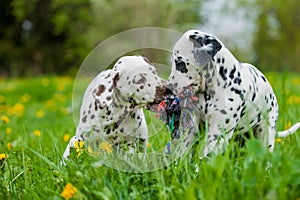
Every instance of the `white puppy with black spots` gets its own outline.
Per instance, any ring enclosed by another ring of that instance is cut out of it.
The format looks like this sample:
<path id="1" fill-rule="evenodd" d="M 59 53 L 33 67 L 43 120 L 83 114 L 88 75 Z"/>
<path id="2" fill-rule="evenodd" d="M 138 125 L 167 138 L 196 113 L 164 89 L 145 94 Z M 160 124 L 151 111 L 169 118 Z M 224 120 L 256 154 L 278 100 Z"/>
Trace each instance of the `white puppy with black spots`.
<path id="1" fill-rule="evenodd" d="M 90 142 L 98 142 L 102 140 L 106 141 L 114 147 L 126 149 L 132 153 L 136 151 L 138 147 L 144 147 L 148 142 L 148 131 L 146 122 L 142 108 L 148 106 L 153 103 L 159 103 L 163 98 L 165 94 L 165 81 L 159 77 L 154 66 L 150 65 L 147 59 L 141 56 L 126 56 L 119 59 L 114 66 L 113 69 L 109 69 L 98 74 L 90 83 L 86 90 L 84 95 L 80 112 L 80 120 L 76 130 L 76 135 L 72 137 L 63 155 L 64 160 L 68 158 L 70 154 L 70 148 L 74 147 L 76 141 L 95 140 Z"/>
<path id="2" fill-rule="evenodd" d="M 250 64 L 239 62 L 224 45 L 219 39 L 212 35 L 196 30 L 189 30 L 178 40 L 173 49 L 171 74 L 167 82 L 168 87 L 176 94 L 180 94 L 186 87 L 192 86 L 199 99 L 197 106 L 200 120 L 208 125 L 203 155 L 205 157 L 212 153 L 217 154 L 224 151 L 224 146 L 232 138 L 234 133 L 244 134 L 252 130 L 254 135 L 261 139 L 263 143 L 272 153 L 274 146 L 274 141 L 276 136 L 281 137 L 285 137 L 297 131 L 300 126 L 299 122 L 286 131 L 280 132 L 276 132 L 276 124 L 278 116 L 278 104 L 272 88 L 264 75 L 256 68 Z"/>

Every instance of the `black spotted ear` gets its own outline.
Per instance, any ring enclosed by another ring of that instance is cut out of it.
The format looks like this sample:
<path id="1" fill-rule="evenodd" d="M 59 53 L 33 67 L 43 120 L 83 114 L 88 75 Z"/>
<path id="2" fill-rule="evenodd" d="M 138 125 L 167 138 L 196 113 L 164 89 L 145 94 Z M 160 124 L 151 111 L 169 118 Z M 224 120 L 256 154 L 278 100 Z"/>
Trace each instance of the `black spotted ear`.
<path id="1" fill-rule="evenodd" d="M 212 36 L 204 35 L 206 36 L 196 35 L 198 34 L 194 35 L 190 35 L 189 38 L 193 43 L 194 45 L 194 49 L 193 51 L 195 60 L 197 65 L 202 66 L 210 62 L 211 60 L 215 55 L 222 47 L 222 45 Z"/>
<path id="2" fill-rule="evenodd" d="M 116 83 L 119 79 L 119 72 L 109 69 L 100 73 L 96 78 L 95 83 L 96 83 L 93 88 L 92 91 L 92 95 L 102 108 L 109 106 L 113 101 L 113 94 Z"/>
<path id="3" fill-rule="evenodd" d="M 201 48 L 194 48 L 193 53 L 194 53 L 194 57 L 195 61 L 198 66 L 202 66 L 205 65 L 210 62 L 212 58 L 206 51 Z"/>

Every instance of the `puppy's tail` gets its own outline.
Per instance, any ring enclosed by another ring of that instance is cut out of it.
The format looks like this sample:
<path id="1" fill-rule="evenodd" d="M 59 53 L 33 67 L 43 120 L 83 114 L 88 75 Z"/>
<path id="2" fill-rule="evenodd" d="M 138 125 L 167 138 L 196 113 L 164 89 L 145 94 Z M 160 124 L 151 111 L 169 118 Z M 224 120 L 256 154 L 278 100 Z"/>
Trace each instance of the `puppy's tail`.
<path id="1" fill-rule="evenodd" d="M 293 126 L 288 129 L 287 130 L 278 132 L 277 135 L 279 137 L 286 137 L 296 132 L 300 127 L 300 122 L 297 123 L 293 125 Z"/>

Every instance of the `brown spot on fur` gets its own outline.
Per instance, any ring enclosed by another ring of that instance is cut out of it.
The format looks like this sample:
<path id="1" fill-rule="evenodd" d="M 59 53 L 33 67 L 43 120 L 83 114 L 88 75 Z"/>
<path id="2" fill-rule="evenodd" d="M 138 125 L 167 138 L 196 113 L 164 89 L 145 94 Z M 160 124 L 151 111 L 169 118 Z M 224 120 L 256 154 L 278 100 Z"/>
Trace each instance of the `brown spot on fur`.
<path id="1" fill-rule="evenodd" d="M 119 73 L 117 73 L 117 74 L 113 79 L 113 86 L 115 89 L 117 81 L 120 79 Z"/>
<path id="2" fill-rule="evenodd" d="M 85 123 L 86 123 L 87 118 L 86 114 L 82 119 L 82 122 Z"/>
<path id="3" fill-rule="evenodd" d="M 105 91 L 106 87 L 103 85 L 99 85 L 98 88 L 96 95 L 99 96 Z"/>
<path id="4" fill-rule="evenodd" d="M 140 75 L 141 78 L 137 81 L 134 79 L 131 81 L 135 84 L 145 84 L 146 82 L 147 81 L 145 76 L 141 74 Z"/>

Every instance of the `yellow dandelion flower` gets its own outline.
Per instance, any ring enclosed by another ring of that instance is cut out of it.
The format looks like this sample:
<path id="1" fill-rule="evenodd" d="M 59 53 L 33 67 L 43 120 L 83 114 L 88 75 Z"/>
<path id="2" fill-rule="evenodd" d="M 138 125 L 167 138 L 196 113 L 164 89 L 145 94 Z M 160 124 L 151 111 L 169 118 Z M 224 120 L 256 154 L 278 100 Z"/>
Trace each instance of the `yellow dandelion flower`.
<path id="1" fill-rule="evenodd" d="M 60 112 L 65 115 L 69 114 L 69 112 L 67 108 L 62 108 L 61 107 Z"/>
<path id="2" fill-rule="evenodd" d="M 69 200 L 70 198 L 74 198 L 75 197 L 78 190 L 78 189 L 71 184 L 72 183 L 67 183 L 64 188 L 61 194 L 61 195 L 64 199 Z"/>
<path id="3" fill-rule="evenodd" d="M 289 129 L 291 126 L 292 125 L 291 122 L 289 122 L 285 125 L 285 129 Z"/>
<path id="4" fill-rule="evenodd" d="M 55 103 L 54 99 L 50 99 L 46 101 L 46 106 L 49 108 L 54 108 L 55 107 Z"/>
<path id="5" fill-rule="evenodd" d="M 34 130 L 34 134 L 36 137 L 40 137 L 41 133 L 41 131 L 39 130 Z"/>
<path id="6" fill-rule="evenodd" d="M 277 138 L 276 141 L 278 143 L 282 142 L 282 138 Z"/>
<path id="7" fill-rule="evenodd" d="M 65 85 L 61 84 L 60 84 L 57 86 L 57 90 L 61 92 L 62 91 L 65 89 Z"/>
<path id="8" fill-rule="evenodd" d="M 19 116 L 23 115 L 25 109 L 24 105 L 23 105 L 19 103 L 16 104 L 12 107 L 8 109 L 8 113 L 11 115 L 15 115 Z"/>
<path id="9" fill-rule="evenodd" d="M 87 149 L 88 153 L 92 154 L 93 152 L 92 148 L 91 148 L 89 145 Z"/>
<path id="10" fill-rule="evenodd" d="M 12 130 L 10 127 L 7 127 L 6 129 L 6 133 L 9 134 L 11 134 Z"/>
<path id="11" fill-rule="evenodd" d="M 48 86 L 50 82 L 49 79 L 45 78 L 44 77 L 41 81 L 41 85 L 45 87 L 47 87 Z"/>
<path id="12" fill-rule="evenodd" d="M 98 152 L 94 151 L 93 150 L 91 146 L 88 146 L 87 151 L 89 154 L 98 155 Z"/>
<path id="13" fill-rule="evenodd" d="M 84 142 L 79 140 L 80 141 L 77 141 L 74 143 L 75 149 L 77 153 L 78 156 L 84 152 Z"/>
<path id="14" fill-rule="evenodd" d="M 24 103 L 28 102 L 31 98 L 32 97 L 28 94 L 25 94 L 23 95 L 19 98 L 22 103 Z"/>
<path id="15" fill-rule="evenodd" d="M 288 104 L 300 104 L 300 96 L 294 95 L 290 95 L 290 96 L 287 100 Z"/>
<path id="16" fill-rule="evenodd" d="M 98 152 L 93 150 L 91 146 L 90 145 L 87 149 L 87 150 L 89 154 L 98 155 Z"/>
<path id="17" fill-rule="evenodd" d="M 299 86 L 300 84 L 300 80 L 297 76 L 297 78 L 295 77 L 293 78 L 292 79 L 292 84 L 296 86 Z"/>
<path id="18" fill-rule="evenodd" d="M 65 134 L 63 140 L 66 142 L 68 142 L 70 138 L 70 134 Z"/>
<path id="19" fill-rule="evenodd" d="M 44 116 L 44 111 L 42 110 L 38 110 L 36 113 L 36 117 L 39 118 L 43 118 Z"/>
<path id="20" fill-rule="evenodd" d="M 63 94 L 54 94 L 53 98 L 58 101 L 61 102 L 65 102 L 66 100 L 66 96 Z"/>
<path id="21" fill-rule="evenodd" d="M 3 115 L 2 117 L 1 115 L 1 121 L 5 123 L 9 123 L 10 121 L 10 120 L 7 116 Z"/>
<path id="22" fill-rule="evenodd" d="M 149 148 L 151 147 L 150 143 L 147 143 L 146 147 Z"/>
<path id="23" fill-rule="evenodd" d="M 104 151 L 106 151 L 109 155 L 112 151 L 112 145 L 110 143 L 106 142 L 103 142 L 99 144 L 99 148 Z"/>
<path id="24" fill-rule="evenodd" d="M 9 141 L 6 145 L 8 151 L 10 151 L 12 149 L 12 145 Z"/>
<path id="25" fill-rule="evenodd" d="M 0 156 L 0 161 L 3 160 L 4 160 L 8 157 L 5 153 L 1 153 Z"/>
<path id="26" fill-rule="evenodd" d="M 22 104 L 18 103 L 14 105 L 14 109 L 17 115 L 19 116 L 23 114 L 25 109 L 25 108 Z"/>

